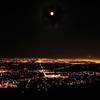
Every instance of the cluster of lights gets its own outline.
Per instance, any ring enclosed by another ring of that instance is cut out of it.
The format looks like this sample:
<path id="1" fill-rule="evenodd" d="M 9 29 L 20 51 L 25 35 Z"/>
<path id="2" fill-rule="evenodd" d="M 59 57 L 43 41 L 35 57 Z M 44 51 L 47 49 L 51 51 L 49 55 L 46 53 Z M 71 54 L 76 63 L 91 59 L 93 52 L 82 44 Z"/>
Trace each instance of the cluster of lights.
<path id="1" fill-rule="evenodd" d="M 0 77 L 1 79 L 0 84 L 0 88 L 17 88 L 20 83 L 23 82 L 27 82 L 26 86 L 24 87 L 27 88 L 30 84 L 30 82 L 35 80 L 42 79 L 42 80 L 39 84 L 37 81 L 36 88 L 39 90 L 41 90 L 41 88 L 45 89 L 46 91 L 49 86 L 50 89 L 51 85 L 48 81 L 52 80 L 52 84 L 57 85 L 62 85 L 64 84 L 69 85 L 82 84 L 86 84 L 86 81 L 83 81 L 85 80 L 80 77 L 88 76 L 86 77 L 90 80 L 92 76 L 98 77 L 100 76 L 100 72 L 99 71 L 97 72 L 91 72 L 94 74 L 90 74 L 90 72 L 89 71 L 73 72 L 75 71 L 71 72 L 66 72 L 51 70 L 43 67 L 42 64 L 43 63 L 52 63 L 52 64 L 57 62 L 62 63 L 80 64 L 86 64 L 92 62 L 96 63 L 100 63 L 100 59 L 94 59 L 96 60 L 92 59 L 56 59 L 40 58 L 36 58 L 38 59 L 32 58 L 19 58 L 12 60 L 14 59 L 9 60 L 9 59 L 3 60 L 5 61 L 7 60 L 7 62 L 13 61 L 17 62 L 18 65 L 21 65 L 18 63 L 22 62 L 20 63 L 26 63 L 31 62 L 32 65 L 34 62 L 34 67 L 36 63 L 37 64 L 39 65 L 39 68 L 35 69 L 32 70 L 32 69 L 28 69 L 29 65 L 28 67 L 27 65 L 23 67 L 21 66 L 22 69 L 17 69 L 15 72 L 15 68 L 14 70 L 11 66 L 8 67 L 7 65 L 7 70 L 5 66 L 1 66 L 0 69 Z M 79 78 L 81 79 L 77 80 L 76 75 Z M 15 77 L 18 76 L 18 80 L 16 77 L 14 80 L 14 76 Z M 64 70 L 64 66 L 62 66 L 62 67 Z M 59 70 L 60 69 L 61 68 L 60 66 Z M 33 64 L 32 67 L 33 68 Z"/>
<path id="2" fill-rule="evenodd" d="M 55 58 L 0 58 L 0 63 L 11 63 L 9 62 L 17 63 L 26 63 L 30 62 L 37 63 L 77 63 L 75 64 L 84 63 L 82 64 L 89 63 L 100 63 L 100 59 L 98 58 L 61 58 L 63 59 Z M 53 16 L 54 16 L 54 12 L 50 12 L 50 15 Z"/>

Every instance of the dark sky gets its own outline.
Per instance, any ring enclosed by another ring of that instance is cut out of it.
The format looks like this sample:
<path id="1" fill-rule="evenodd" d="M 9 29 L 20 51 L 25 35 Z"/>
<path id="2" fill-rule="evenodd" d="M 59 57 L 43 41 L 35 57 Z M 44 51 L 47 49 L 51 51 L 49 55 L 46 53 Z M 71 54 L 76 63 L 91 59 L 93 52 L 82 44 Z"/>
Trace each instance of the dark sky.
<path id="1" fill-rule="evenodd" d="M 95 1 L 79 0 L 37 0 L 29 1 L 31 0 L 24 1 L 20 0 L 6 1 L 2 0 L 1 2 L 0 0 L 0 56 L 3 57 L 14 57 L 18 56 L 23 57 L 23 56 L 38 57 L 66 57 L 77 56 L 81 57 L 88 56 L 100 56 L 100 17 L 99 12 L 100 14 L 100 8 L 99 3 Z M 54 11 L 55 14 L 52 18 L 49 14 L 48 16 L 49 11 Z"/>

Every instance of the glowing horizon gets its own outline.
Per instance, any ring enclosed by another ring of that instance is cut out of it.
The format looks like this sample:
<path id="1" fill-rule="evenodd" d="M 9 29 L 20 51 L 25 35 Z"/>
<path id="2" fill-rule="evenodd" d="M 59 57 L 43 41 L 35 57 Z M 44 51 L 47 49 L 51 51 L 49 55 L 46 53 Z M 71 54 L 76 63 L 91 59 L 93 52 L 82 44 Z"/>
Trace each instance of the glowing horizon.
<path id="1" fill-rule="evenodd" d="M 32 57 L 34 58 L 0 58 L 0 63 L 5 62 L 9 62 L 7 63 L 12 62 L 18 62 L 25 63 L 29 62 L 40 63 L 76 63 L 77 64 L 82 63 L 80 64 L 84 63 L 82 64 L 89 63 L 100 63 L 100 58 L 38 58 Z"/>

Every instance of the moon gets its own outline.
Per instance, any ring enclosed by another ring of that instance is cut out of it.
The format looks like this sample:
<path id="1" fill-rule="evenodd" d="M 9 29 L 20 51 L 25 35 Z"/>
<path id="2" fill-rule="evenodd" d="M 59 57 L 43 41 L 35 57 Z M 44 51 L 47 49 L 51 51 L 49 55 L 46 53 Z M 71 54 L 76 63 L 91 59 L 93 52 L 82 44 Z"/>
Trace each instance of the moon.
<path id="1" fill-rule="evenodd" d="M 52 11 L 50 13 L 51 16 L 54 16 L 55 13 Z"/>
<path id="2" fill-rule="evenodd" d="M 63 27 L 64 29 L 66 25 L 64 24 L 66 24 L 66 20 L 70 21 L 68 19 L 69 15 L 66 9 L 68 8 L 65 6 L 65 3 L 58 1 L 56 1 L 52 0 L 54 1 L 50 0 L 52 1 L 47 2 L 49 1 L 45 2 L 42 2 L 38 8 L 37 14 L 37 18 L 36 16 L 38 24 L 41 28 L 42 29 L 48 31 L 46 30 L 51 30 L 52 29 L 54 31 L 59 30 L 63 30 Z"/>

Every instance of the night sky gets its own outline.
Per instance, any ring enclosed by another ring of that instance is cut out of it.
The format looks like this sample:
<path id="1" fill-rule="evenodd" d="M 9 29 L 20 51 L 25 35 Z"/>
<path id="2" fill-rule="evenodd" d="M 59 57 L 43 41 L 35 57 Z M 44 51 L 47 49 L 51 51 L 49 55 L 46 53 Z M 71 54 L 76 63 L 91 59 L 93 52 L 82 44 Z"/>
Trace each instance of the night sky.
<path id="1" fill-rule="evenodd" d="M 30 57 L 71 57 L 78 56 L 76 57 L 95 56 L 100 56 L 100 17 L 99 12 L 100 14 L 99 0 L 98 2 L 94 1 L 80 0 L 35 0 L 31 1 L 29 0 L 25 1 L 20 0 L 6 1 L 2 0 L 1 2 L 0 0 L 0 57 L 25 57 L 23 56 Z M 50 15 L 51 10 L 52 11 L 54 12 L 54 16 L 50 16 Z"/>

